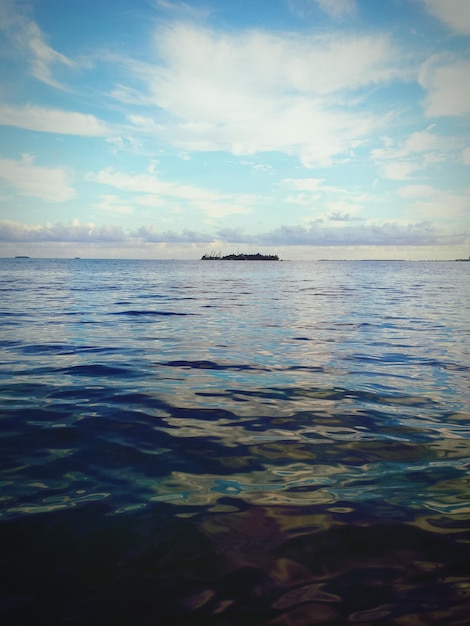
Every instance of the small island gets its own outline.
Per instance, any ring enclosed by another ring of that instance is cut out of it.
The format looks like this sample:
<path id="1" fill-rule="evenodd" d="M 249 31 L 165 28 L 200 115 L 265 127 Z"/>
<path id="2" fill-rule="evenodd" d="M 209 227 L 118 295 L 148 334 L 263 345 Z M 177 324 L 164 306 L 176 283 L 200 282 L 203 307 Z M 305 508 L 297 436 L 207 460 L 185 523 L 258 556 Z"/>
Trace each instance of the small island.
<path id="1" fill-rule="evenodd" d="M 258 253 L 254 254 L 231 254 L 223 256 L 219 253 L 204 254 L 201 259 L 202 260 L 216 261 L 220 260 L 237 261 L 279 261 L 278 255 L 267 255 Z"/>

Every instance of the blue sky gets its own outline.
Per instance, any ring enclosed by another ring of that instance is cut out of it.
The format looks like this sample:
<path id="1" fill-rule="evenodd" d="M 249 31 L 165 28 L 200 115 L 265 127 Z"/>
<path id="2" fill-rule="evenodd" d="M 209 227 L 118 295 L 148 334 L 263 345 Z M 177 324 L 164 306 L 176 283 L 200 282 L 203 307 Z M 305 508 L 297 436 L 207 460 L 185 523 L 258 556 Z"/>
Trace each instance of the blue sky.
<path id="1" fill-rule="evenodd" d="M 466 0 L 120 0 L 109 1 L 0 0 L 0 139 L 0 257 L 21 254 L 46 257 L 197 258 L 207 251 L 276 252 L 286 259 L 363 258 L 451 259 L 470 255 L 470 2 Z"/>

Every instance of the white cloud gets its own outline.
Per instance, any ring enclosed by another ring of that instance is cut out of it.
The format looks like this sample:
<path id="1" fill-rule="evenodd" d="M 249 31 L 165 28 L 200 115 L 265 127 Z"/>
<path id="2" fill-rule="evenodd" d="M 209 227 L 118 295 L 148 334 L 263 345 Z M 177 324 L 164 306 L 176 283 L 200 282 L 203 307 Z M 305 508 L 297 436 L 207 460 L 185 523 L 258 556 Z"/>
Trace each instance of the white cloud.
<path id="1" fill-rule="evenodd" d="M 3 0 L 0 4 L 0 29 L 9 40 L 12 46 L 22 58 L 26 58 L 30 68 L 30 74 L 40 81 L 57 88 L 63 88 L 62 84 L 53 76 L 53 67 L 75 67 L 75 62 L 54 49 L 47 43 L 46 38 L 37 24 L 19 11 L 16 3 L 9 0 Z"/>
<path id="2" fill-rule="evenodd" d="M 309 216 L 304 217 L 303 221 L 311 221 L 313 212 L 317 221 L 325 223 L 330 222 L 330 226 L 335 226 L 339 223 L 359 219 L 358 215 L 364 208 L 372 202 L 377 203 L 377 198 L 369 193 L 358 192 L 351 188 L 347 189 L 324 184 L 324 180 L 315 178 L 302 178 L 296 179 L 288 178 L 281 181 L 282 187 L 300 191 L 297 193 L 288 195 L 285 201 L 290 204 L 295 204 L 310 209 Z"/>
<path id="3" fill-rule="evenodd" d="M 289 189 L 298 190 L 304 192 L 328 194 L 341 195 L 347 194 L 348 196 L 355 195 L 353 191 L 349 188 L 329 185 L 324 183 L 324 179 L 308 177 L 310 178 L 286 178 L 281 181 L 281 185 Z"/>
<path id="4" fill-rule="evenodd" d="M 167 69 L 155 68 L 154 94 L 164 102 L 165 94 L 169 102 L 173 98 L 172 94 L 160 93 L 160 87 L 191 83 L 187 86 L 206 85 L 218 97 L 228 88 L 230 98 L 234 95 L 263 94 L 267 91 L 274 95 L 281 91 L 290 89 L 307 94 L 331 93 L 339 89 L 350 89 L 389 79 L 402 73 L 391 63 L 394 55 L 389 39 L 382 35 L 309 35 L 271 34 L 261 31 L 250 31 L 233 34 L 218 33 L 188 24 L 179 23 L 157 33 L 156 42 L 158 51 L 165 63 Z M 238 103 L 225 98 L 230 109 L 236 109 Z M 207 110 L 208 102 L 203 99 L 203 112 Z M 197 103 L 200 94 L 193 93 Z"/>
<path id="5" fill-rule="evenodd" d="M 316 192 L 322 187 L 323 179 L 315 178 L 307 178 L 293 179 L 284 179 L 282 182 L 283 185 L 291 188 L 303 191 L 307 191 Z"/>
<path id="6" fill-rule="evenodd" d="M 405 142 L 404 151 L 405 156 L 412 153 L 429 151 L 435 149 L 439 143 L 438 137 L 427 130 L 423 131 L 418 131 L 411 134 Z"/>
<path id="7" fill-rule="evenodd" d="M 379 165 L 382 173 L 386 178 L 394 180 L 408 180 L 415 171 L 423 172 L 429 166 L 446 161 L 453 161 L 457 162 L 461 159 L 460 155 L 462 150 L 462 138 L 446 135 L 439 135 L 432 132 L 436 124 L 432 124 L 422 131 L 416 131 L 400 142 L 393 142 L 387 137 L 382 138 L 384 147 L 373 150 L 372 155 Z"/>
<path id="8" fill-rule="evenodd" d="M 300 206 L 311 207 L 321 198 L 321 194 L 303 193 L 299 193 L 297 194 L 290 194 L 286 197 L 285 201 L 289 204 L 299 205 Z"/>
<path id="9" fill-rule="evenodd" d="M 423 131 L 417 131 L 413 133 L 404 140 L 400 142 L 394 142 L 390 137 L 380 137 L 385 147 L 374 149 L 372 153 L 373 158 L 377 160 L 391 160 L 395 161 L 402 159 L 414 158 L 422 153 L 442 152 L 444 150 L 449 148 L 453 142 L 452 138 L 444 137 L 440 137 L 430 131 L 436 126 L 433 124 Z"/>
<path id="10" fill-rule="evenodd" d="M 200 20 L 206 19 L 210 15 L 211 11 L 208 7 L 200 6 L 191 6 L 189 3 L 165 0 L 155 0 L 156 6 L 159 8 L 171 13 Z"/>
<path id="11" fill-rule="evenodd" d="M 137 196 L 133 198 L 133 202 L 139 205 L 152 208 L 163 207 L 168 205 L 168 200 L 163 197 L 152 194 L 146 194 L 148 195 Z M 172 207 L 173 212 L 175 209 L 175 207 Z"/>
<path id="12" fill-rule="evenodd" d="M 146 193 L 152 195 L 159 195 L 188 200 L 211 201 L 220 199 L 221 195 L 213 191 L 187 185 L 163 181 L 156 176 L 151 166 L 150 172 L 137 174 L 130 174 L 123 172 L 116 171 L 110 168 L 101 171 L 97 174 L 88 174 L 86 179 L 126 191 Z"/>
<path id="13" fill-rule="evenodd" d="M 470 114 L 470 60 L 455 60 L 442 56 L 433 56 L 422 66 L 419 76 L 419 83 L 426 90 L 425 109 L 426 117 L 462 116 Z"/>
<path id="14" fill-rule="evenodd" d="M 141 153 L 143 149 L 141 142 L 134 137 L 130 136 L 120 136 L 117 135 L 106 137 L 106 141 L 112 148 L 113 155 L 123 151 L 129 152 L 137 153 L 135 152 Z"/>
<path id="15" fill-rule="evenodd" d="M 313 16 L 316 8 L 318 7 L 332 18 L 340 18 L 350 15 L 356 11 L 356 0 L 287 0 L 290 11 L 295 15 L 305 19 Z"/>
<path id="16" fill-rule="evenodd" d="M 407 198 L 415 198 L 430 197 L 437 191 L 430 185 L 409 185 L 400 188 L 397 193 L 400 197 Z"/>
<path id="17" fill-rule="evenodd" d="M 96 174 L 90 173 L 86 176 L 87 180 L 109 186 L 127 192 L 134 192 L 146 195 L 134 199 L 137 204 L 154 207 L 176 202 L 181 202 L 213 218 L 219 218 L 233 214 L 246 214 L 251 212 L 253 205 L 258 201 L 255 196 L 247 194 L 232 194 L 220 193 L 215 191 L 194 186 L 164 181 L 158 178 L 154 170 L 154 164 L 152 164 L 146 173 L 132 174 L 116 171 L 109 168 Z"/>
<path id="18" fill-rule="evenodd" d="M 396 220 L 385 221 L 372 220 L 358 224 L 351 224 L 347 223 L 335 225 L 314 222 L 309 226 L 282 226 L 270 232 L 257 236 L 253 242 L 271 246 L 276 245 L 353 246 L 363 246 L 380 245 L 389 246 L 396 245 L 400 246 L 409 245 L 441 245 L 454 243 L 464 243 L 469 240 L 468 233 L 448 233 L 438 229 L 432 223 L 424 221 L 418 222 L 403 222 Z"/>
<path id="19" fill-rule="evenodd" d="M 156 109 L 155 116 L 129 116 L 136 130 L 157 136 L 185 151 L 227 150 L 237 155 L 247 155 L 259 152 L 280 151 L 298 156 L 305 165 L 326 164 L 334 157 L 360 145 L 380 121 L 372 114 L 358 110 L 353 99 L 345 96 L 355 90 L 406 75 L 406 70 L 395 61 L 395 53 L 389 39 L 382 35 L 345 36 L 270 34 L 259 31 L 225 34 L 181 23 L 159 30 L 154 41 L 162 64 L 153 66 L 127 60 L 127 69 L 146 84 L 147 92 L 144 98 L 127 89 L 114 92 L 114 96 L 126 103 L 153 105 Z M 162 123 L 162 110 L 169 114 Z"/>
<path id="20" fill-rule="evenodd" d="M 95 207 L 103 211 L 110 212 L 116 214 L 132 214 L 134 211 L 133 207 L 126 203 L 122 201 L 122 199 L 115 195 L 109 194 L 103 194 L 99 196 L 99 201 L 95 205 Z"/>
<path id="21" fill-rule="evenodd" d="M 104 136 L 109 134 L 110 130 L 107 124 L 99 120 L 95 116 L 74 112 L 65 111 L 57 109 L 44 108 L 31 105 L 17 106 L 5 106 L 0 106 L 0 125 L 10 126 L 42 132 L 46 132 L 62 134 L 86 136 Z"/>
<path id="22" fill-rule="evenodd" d="M 23 159 L 19 161 L 8 159 L 0 159 L 0 179 L 2 179 L 10 186 L 14 188 L 21 195 L 30 196 L 38 198 L 48 202 L 57 203 L 65 202 L 73 198 L 76 194 L 74 189 L 69 186 L 69 178 L 66 172 L 60 169 L 34 165 L 34 159 L 29 155 L 23 155 Z"/>
<path id="23" fill-rule="evenodd" d="M 470 35 L 470 2 L 467 0 L 422 0 L 428 11 L 430 13 L 444 23 L 456 33 L 460 35 Z"/>
<path id="24" fill-rule="evenodd" d="M 417 165 L 413 163 L 404 161 L 394 161 L 382 165 L 382 172 L 385 177 L 392 180 L 401 180 L 408 179 L 411 173 L 417 169 Z"/>
<path id="25" fill-rule="evenodd" d="M 337 18 L 352 14 L 356 11 L 356 5 L 355 0 L 315 0 L 321 9 L 332 17 Z"/>
<path id="26" fill-rule="evenodd" d="M 74 62 L 62 54 L 56 51 L 45 42 L 44 37 L 39 28 L 36 24 L 30 23 L 25 30 L 19 37 L 21 45 L 28 44 L 31 52 L 31 72 L 34 77 L 43 82 L 52 86 L 59 87 L 63 86 L 53 77 L 52 68 L 55 65 L 64 65 L 68 67 L 74 67 Z"/>
<path id="27" fill-rule="evenodd" d="M 152 226 L 148 227 L 142 227 L 135 232 L 135 236 L 140 237 L 144 242 L 163 243 L 210 243 L 214 241 L 214 236 L 202 232 L 185 229 L 179 232 L 171 231 L 162 231 Z"/>
<path id="28" fill-rule="evenodd" d="M 91 222 L 85 223 L 81 223 L 77 218 L 66 224 L 61 223 L 40 225 L 31 225 L 18 222 L 4 220 L 0 220 L 0 241 L 31 242 L 124 242 L 127 236 L 119 226 L 109 225 L 97 226 Z"/>
<path id="29" fill-rule="evenodd" d="M 82 223 L 76 219 L 66 224 L 29 225 L 11 221 L 0 221 L 0 242 L 61 242 L 106 243 L 119 242 L 121 248 L 148 243 L 159 244 L 221 244 L 225 243 L 242 244 L 253 246 L 373 246 L 377 245 L 390 246 L 399 246 L 410 245 L 415 246 L 465 244 L 469 241 L 469 233 L 461 232 L 455 233 L 438 229 L 428 221 L 413 222 L 372 220 L 355 223 L 353 219 L 338 215 L 329 217 L 338 224 L 315 221 L 305 225 L 283 225 L 273 230 L 256 235 L 250 234 L 238 228 L 233 229 L 227 228 L 211 233 L 184 229 L 180 231 L 163 231 L 155 226 L 143 226 L 133 231 L 126 232 L 113 225 L 104 225 L 98 226 L 92 223 Z"/>
<path id="30" fill-rule="evenodd" d="M 346 222 L 359 219 L 358 215 L 363 207 L 358 202 L 357 204 L 352 201 L 348 202 L 343 200 L 327 201 L 324 205 L 328 212 L 325 216 L 325 219 L 332 222 Z"/>
<path id="31" fill-rule="evenodd" d="M 470 148 L 463 149 L 462 156 L 464 164 L 469 165 L 470 165 Z"/>
<path id="32" fill-rule="evenodd" d="M 409 185 L 399 189 L 397 194 L 401 197 L 412 201 L 409 208 L 409 213 L 416 219 L 436 220 L 447 222 L 450 220 L 460 220 L 466 216 L 470 209 L 470 197 L 469 190 L 461 194 L 446 190 L 441 190 L 429 185 Z"/>

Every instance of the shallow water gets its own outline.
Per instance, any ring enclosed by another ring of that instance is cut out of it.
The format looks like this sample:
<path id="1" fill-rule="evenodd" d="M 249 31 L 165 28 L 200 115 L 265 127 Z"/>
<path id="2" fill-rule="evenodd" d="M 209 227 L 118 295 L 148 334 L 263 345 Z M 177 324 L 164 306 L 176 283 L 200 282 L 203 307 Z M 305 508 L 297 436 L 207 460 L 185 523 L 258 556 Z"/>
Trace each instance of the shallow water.
<path id="1" fill-rule="evenodd" d="M 8 582 L 1 591 L 0 614 L 5 624 L 286 624 L 365 624 L 384 625 L 467 624 L 470 613 L 470 497 L 469 284 L 467 263 L 347 262 L 213 262 L 2 259 L 0 263 L 0 317 L 1 477 L 0 540 L 2 571 Z"/>

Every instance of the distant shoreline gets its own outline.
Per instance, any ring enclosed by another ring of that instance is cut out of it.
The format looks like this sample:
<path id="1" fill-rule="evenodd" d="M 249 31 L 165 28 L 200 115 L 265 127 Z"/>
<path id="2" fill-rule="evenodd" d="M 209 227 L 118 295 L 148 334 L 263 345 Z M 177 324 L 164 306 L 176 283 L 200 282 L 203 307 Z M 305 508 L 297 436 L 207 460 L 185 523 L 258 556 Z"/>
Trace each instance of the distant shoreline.
<path id="1" fill-rule="evenodd" d="M 267 255 L 258 253 L 252 254 L 231 254 L 223 256 L 219 253 L 217 254 L 204 254 L 201 258 L 201 260 L 210 261 L 218 261 L 222 260 L 235 261 L 280 261 L 278 255 Z"/>
<path id="2" fill-rule="evenodd" d="M 152 258 L 124 257 L 120 258 L 114 257 L 46 257 L 32 257 L 28 255 L 17 255 L 15 256 L 0 256 L 0 260 L 19 260 L 23 259 L 46 260 L 74 260 L 97 261 L 149 261 L 147 262 L 162 261 L 194 262 L 198 259 L 192 258 Z M 395 259 L 391 258 L 385 259 L 350 259 L 346 258 L 342 259 L 327 258 L 315 259 L 266 259 L 271 260 L 287 261 L 303 263 L 332 262 L 354 262 L 358 263 L 367 262 L 388 262 L 419 263 L 443 263 L 470 262 L 470 258 L 438 259 Z M 244 255 L 244 259 L 234 259 L 222 257 L 218 257 L 214 260 L 253 260 L 249 258 L 256 255 Z M 260 255 L 263 256 L 278 256 L 276 255 Z M 211 257 L 204 260 L 213 260 Z M 230 257 L 239 255 L 227 255 Z"/>

